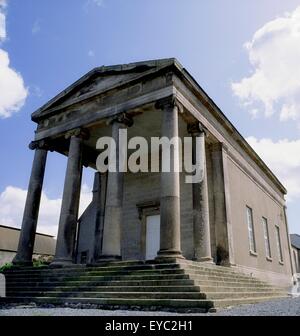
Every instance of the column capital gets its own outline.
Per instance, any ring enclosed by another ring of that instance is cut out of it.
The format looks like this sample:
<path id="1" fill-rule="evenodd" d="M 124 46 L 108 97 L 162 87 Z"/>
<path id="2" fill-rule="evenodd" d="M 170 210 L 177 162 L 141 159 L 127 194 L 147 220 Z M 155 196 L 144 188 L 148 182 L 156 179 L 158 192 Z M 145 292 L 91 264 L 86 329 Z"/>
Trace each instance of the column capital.
<path id="1" fill-rule="evenodd" d="M 28 146 L 31 150 L 41 149 L 53 151 L 54 150 L 52 146 L 50 141 L 45 139 L 43 140 L 33 141 L 32 140 Z"/>
<path id="2" fill-rule="evenodd" d="M 126 111 L 115 116 L 108 120 L 108 124 L 118 123 L 127 126 L 125 127 L 130 127 L 132 126 L 134 122 L 132 117 L 128 114 L 127 115 Z"/>
<path id="3" fill-rule="evenodd" d="M 80 138 L 84 140 L 86 140 L 88 139 L 90 135 L 88 130 L 83 128 L 77 128 L 66 132 L 65 137 L 65 139 L 68 139 L 74 136 Z"/>
<path id="4" fill-rule="evenodd" d="M 205 136 L 207 133 L 206 129 L 205 128 L 199 121 L 194 121 L 196 122 L 190 123 L 187 126 L 187 130 L 192 136 L 196 136 L 202 134 L 203 132 Z"/>
<path id="5" fill-rule="evenodd" d="M 157 100 L 155 104 L 155 108 L 160 110 L 173 109 L 171 108 L 177 107 L 180 113 L 184 112 L 183 111 L 183 107 L 176 98 L 175 95 L 170 95 L 172 96 L 167 97 Z"/>

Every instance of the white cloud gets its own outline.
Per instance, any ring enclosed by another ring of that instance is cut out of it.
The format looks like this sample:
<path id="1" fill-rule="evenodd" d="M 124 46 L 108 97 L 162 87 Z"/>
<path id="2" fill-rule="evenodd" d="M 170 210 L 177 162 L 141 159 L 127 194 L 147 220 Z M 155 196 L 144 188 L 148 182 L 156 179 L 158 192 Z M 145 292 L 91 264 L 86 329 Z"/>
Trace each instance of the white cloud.
<path id="1" fill-rule="evenodd" d="M 28 90 L 25 88 L 23 79 L 21 75 L 13 69 L 10 66 L 9 56 L 7 52 L 0 48 L 0 118 L 6 118 L 11 116 L 15 113 L 19 111 L 24 104 L 28 94 Z"/>
<path id="2" fill-rule="evenodd" d="M 276 142 L 268 138 L 258 139 L 254 137 L 248 137 L 247 140 L 254 149 L 261 157 L 275 174 L 287 189 L 288 193 L 286 198 L 291 201 L 300 196 L 300 139 L 292 141 L 285 139 L 280 140 Z"/>
<path id="3" fill-rule="evenodd" d="M 24 104 L 28 94 L 28 90 L 25 88 L 23 79 L 20 73 L 16 72 L 10 65 L 9 53 L 0 48 L 0 118 L 6 118 L 11 116 L 20 110 Z M 6 0 L 0 0 L 0 43 L 5 41 L 6 37 L 5 16 Z"/>
<path id="4" fill-rule="evenodd" d="M 249 76 L 242 79 L 238 82 L 232 83 L 232 89 L 234 93 L 246 107 L 252 106 L 256 110 L 260 110 L 267 117 L 275 113 L 279 116 L 280 120 L 283 121 L 291 119 L 300 121 L 300 69 L 299 65 L 300 55 L 300 6 L 294 10 L 294 11 L 267 23 L 262 27 L 256 31 L 251 41 L 246 43 L 245 47 L 248 53 L 250 62 L 253 67 L 253 73 Z"/>
<path id="5" fill-rule="evenodd" d="M 20 228 L 22 221 L 23 212 L 27 193 L 27 191 L 13 186 L 8 186 L 0 195 L 0 225 L 10 226 Z M 57 235 L 59 217 L 61 205 L 61 198 L 55 199 L 51 199 L 44 193 L 42 193 L 38 224 L 38 232 L 46 233 L 54 235 Z M 80 203 L 80 209 L 79 214 L 80 216 L 91 201 L 92 195 L 91 190 L 85 183 L 82 188 Z"/>

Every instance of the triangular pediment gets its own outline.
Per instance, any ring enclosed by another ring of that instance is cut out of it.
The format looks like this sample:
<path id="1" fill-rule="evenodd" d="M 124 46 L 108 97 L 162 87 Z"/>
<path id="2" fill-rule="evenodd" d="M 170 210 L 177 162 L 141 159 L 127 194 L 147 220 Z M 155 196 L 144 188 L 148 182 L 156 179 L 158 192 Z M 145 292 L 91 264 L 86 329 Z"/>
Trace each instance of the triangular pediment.
<path id="1" fill-rule="evenodd" d="M 32 114 L 32 119 L 36 121 L 40 117 L 47 113 L 51 110 L 74 103 L 81 99 L 88 98 L 91 96 L 95 95 L 123 84 L 141 76 L 146 73 L 150 72 L 154 72 L 177 62 L 173 57 L 169 59 L 165 59 L 132 63 L 127 64 L 95 68 L 70 86 Z"/>
<path id="2" fill-rule="evenodd" d="M 125 83 L 138 76 L 138 73 L 127 73 L 123 74 L 101 74 L 95 75 L 91 78 L 87 79 L 84 83 L 73 89 L 69 94 L 65 95 L 55 102 L 48 107 L 48 109 L 57 106 L 61 105 L 65 105 L 69 103 L 76 102 L 78 99 L 89 96 L 93 94 L 100 93 L 113 88 L 124 83 Z"/>

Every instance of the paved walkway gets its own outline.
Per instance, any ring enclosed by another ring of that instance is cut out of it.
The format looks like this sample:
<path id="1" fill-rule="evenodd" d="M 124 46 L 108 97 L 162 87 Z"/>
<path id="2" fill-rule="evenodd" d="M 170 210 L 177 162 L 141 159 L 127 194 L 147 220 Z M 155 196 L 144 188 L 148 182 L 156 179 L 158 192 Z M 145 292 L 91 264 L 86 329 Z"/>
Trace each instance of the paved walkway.
<path id="1" fill-rule="evenodd" d="M 21 306 L 10 308 L 0 307 L 0 316 L 181 316 L 184 314 L 179 314 L 163 312 L 151 312 L 129 311 L 112 311 L 108 310 L 86 309 L 56 308 L 40 308 L 32 306 Z M 287 298 L 274 300 L 262 303 L 238 306 L 221 310 L 213 314 L 192 314 L 201 316 L 205 315 L 216 316 L 300 316 L 300 297 L 296 298 Z"/>

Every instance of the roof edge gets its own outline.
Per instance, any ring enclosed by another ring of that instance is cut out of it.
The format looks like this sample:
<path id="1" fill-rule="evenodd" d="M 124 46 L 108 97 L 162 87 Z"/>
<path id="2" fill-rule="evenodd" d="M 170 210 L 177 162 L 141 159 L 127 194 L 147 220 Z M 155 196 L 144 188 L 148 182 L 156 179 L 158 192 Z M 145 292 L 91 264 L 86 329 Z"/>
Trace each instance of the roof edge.
<path id="1" fill-rule="evenodd" d="M 19 231 L 20 233 L 21 229 L 19 228 L 13 227 L 4 225 L 0 225 L 0 228 L 11 229 L 9 230 Z M 37 235 L 53 238 L 54 240 L 55 236 L 48 234 L 37 232 L 36 231 L 36 235 Z"/>
<path id="2" fill-rule="evenodd" d="M 31 118 L 34 122 L 38 118 L 39 114 L 47 110 L 53 104 L 66 95 L 70 93 L 77 87 L 97 74 L 101 74 L 113 72 L 117 73 L 118 72 L 129 72 L 134 69 L 145 69 L 146 67 L 150 69 L 161 66 L 165 67 L 173 64 L 177 64 L 178 66 L 182 67 L 176 58 L 165 58 L 161 59 L 151 60 L 137 62 L 133 62 L 125 64 L 121 64 L 106 66 L 95 67 L 87 73 L 74 82 L 65 89 L 60 92 L 47 102 L 31 114 Z"/>
<path id="3" fill-rule="evenodd" d="M 174 63 L 176 67 L 185 78 L 187 80 L 193 85 L 199 94 L 203 95 L 211 106 L 220 116 L 226 123 L 230 125 L 234 133 L 244 146 L 243 150 L 249 153 L 247 154 L 252 154 L 255 159 L 261 164 L 261 169 L 264 169 L 268 176 L 279 188 L 284 195 L 287 195 L 287 190 L 268 166 L 247 141 L 241 133 L 237 129 L 227 117 L 220 108 L 210 97 L 202 88 L 190 73 L 176 60 Z"/>

